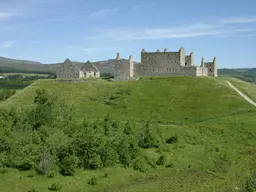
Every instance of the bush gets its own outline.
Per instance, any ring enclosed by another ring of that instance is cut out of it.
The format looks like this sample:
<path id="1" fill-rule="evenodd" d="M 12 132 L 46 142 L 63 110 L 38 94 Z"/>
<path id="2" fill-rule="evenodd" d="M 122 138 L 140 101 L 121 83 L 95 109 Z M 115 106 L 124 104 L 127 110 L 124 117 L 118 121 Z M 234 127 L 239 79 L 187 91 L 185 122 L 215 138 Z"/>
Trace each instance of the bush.
<path id="1" fill-rule="evenodd" d="M 176 135 L 174 136 L 173 136 L 167 139 L 166 142 L 166 143 L 171 144 L 177 143 L 178 141 L 178 136 Z"/>
<path id="2" fill-rule="evenodd" d="M 36 175 L 36 171 L 35 170 L 31 170 L 29 174 L 27 176 L 28 178 L 32 178 Z"/>
<path id="3" fill-rule="evenodd" d="M 103 165 L 103 167 L 109 167 L 115 165 L 118 159 L 118 155 L 115 149 L 114 149 L 109 146 L 107 147 L 103 147 L 105 148 L 101 150 L 101 158 Z"/>
<path id="4" fill-rule="evenodd" d="M 78 164 L 78 158 L 75 156 L 67 156 L 69 157 L 65 157 L 60 163 L 60 172 L 62 175 L 69 176 L 73 176 L 75 174 L 75 170 Z"/>
<path id="5" fill-rule="evenodd" d="M 167 168 L 173 168 L 174 166 L 174 164 L 172 163 L 168 164 L 164 167 Z"/>
<path id="6" fill-rule="evenodd" d="M 141 172 L 146 172 L 149 168 L 149 166 L 147 162 L 144 157 L 138 157 L 132 161 L 132 166 L 134 170 L 137 170 Z"/>
<path id="7" fill-rule="evenodd" d="M 88 184 L 91 185 L 97 185 L 98 183 L 98 179 L 95 177 L 91 177 L 93 178 L 89 179 Z"/>
<path id="8" fill-rule="evenodd" d="M 164 165 L 166 161 L 166 156 L 165 155 L 161 155 L 157 161 L 157 163 L 156 161 L 157 165 Z"/>
<path id="9" fill-rule="evenodd" d="M 0 174 L 4 174 L 8 173 L 8 169 L 2 167 L 1 169 L 0 167 Z"/>
<path id="10" fill-rule="evenodd" d="M 48 186 L 48 190 L 53 191 L 57 191 L 62 189 L 62 185 L 60 183 L 56 182 L 57 183 L 53 183 L 49 188 Z"/>
<path id="11" fill-rule="evenodd" d="M 56 176 L 56 172 L 55 171 L 51 171 L 47 176 L 49 178 L 54 178 Z"/>
<path id="12" fill-rule="evenodd" d="M 32 188 L 27 191 L 29 192 L 36 192 L 38 191 L 34 188 Z"/>
<path id="13" fill-rule="evenodd" d="M 146 155 L 144 155 L 144 157 L 148 165 L 150 165 L 152 168 L 156 168 L 157 167 L 156 163 L 154 159 Z"/>
<path id="14" fill-rule="evenodd" d="M 50 153 L 43 153 L 43 154 L 38 167 L 38 171 L 40 174 L 44 174 L 45 175 L 49 173 L 50 173 L 50 172 L 52 169 L 53 165 L 53 161 L 51 156 Z"/>
<path id="15" fill-rule="evenodd" d="M 246 186 L 246 192 L 256 192 L 256 172 L 255 172 L 247 179 Z"/>
<path id="16" fill-rule="evenodd" d="M 106 178 L 108 177 L 108 173 L 106 171 L 104 174 L 105 179 Z"/>

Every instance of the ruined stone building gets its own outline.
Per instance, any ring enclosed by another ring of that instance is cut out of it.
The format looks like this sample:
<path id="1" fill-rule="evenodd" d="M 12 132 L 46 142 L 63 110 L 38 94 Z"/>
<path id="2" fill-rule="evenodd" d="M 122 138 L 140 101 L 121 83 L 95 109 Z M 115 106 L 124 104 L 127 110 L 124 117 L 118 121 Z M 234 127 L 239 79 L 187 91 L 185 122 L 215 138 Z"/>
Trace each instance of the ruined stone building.
<path id="1" fill-rule="evenodd" d="M 212 76 L 217 77 L 217 62 L 215 57 L 212 62 L 204 62 L 203 58 L 200 66 L 195 66 L 194 59 L 194 54 L 193 52 L 186 56 L 184 48 L 180 48 L 180 50 L 176 52 L 169 52 L 166 48 L 163 53 L 158 50 L 155 52 L 146 52 L 145 49 L 142 49 L 141 54 L 141 63 L 134 65 L 134 61 L 131 55 L 128 62 L 124 60 L 120 59 L 119 52 L 117 55 L 115 66 L 114 74 L 115 78 L 123 79 L 132 78 L 136 76 Z"/>
<path id="2" fill-rule="evenodd" d="M 99 78 L 100 76 L 100 71 L 89 61 L 86 62 L 81 68 L 79 67 L 74 63 L 68 59 L 66 59 L 59 69 L 56 74 L 56 78 L 59 79 L 70 79 L 93 78 Z"/>

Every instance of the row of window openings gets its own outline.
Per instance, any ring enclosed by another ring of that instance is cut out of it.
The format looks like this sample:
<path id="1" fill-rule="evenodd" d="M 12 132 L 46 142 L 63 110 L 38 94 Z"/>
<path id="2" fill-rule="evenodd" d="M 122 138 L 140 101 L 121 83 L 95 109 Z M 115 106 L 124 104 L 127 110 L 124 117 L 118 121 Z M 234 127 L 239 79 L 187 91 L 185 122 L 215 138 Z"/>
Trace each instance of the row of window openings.
<path id="1" fill-rule="evenodd" d="M 165 70 L 170 71 L 175 71 L 176 73 L 177 69 L 173 68 L 175 69 L 168 68 Z M 158 69 L 154 70 L 156 69 L 145 69 L 145 71 L 158 71 Z"/>
<path id="2" fill-rule="evenodd" d="M 71 76 L 78 75 L 78 73 L 74 73 L 76 74 L 63 74 L 60 76 Z M 96 72 L 94 72 L 95 77 L 96 76 Z"/>

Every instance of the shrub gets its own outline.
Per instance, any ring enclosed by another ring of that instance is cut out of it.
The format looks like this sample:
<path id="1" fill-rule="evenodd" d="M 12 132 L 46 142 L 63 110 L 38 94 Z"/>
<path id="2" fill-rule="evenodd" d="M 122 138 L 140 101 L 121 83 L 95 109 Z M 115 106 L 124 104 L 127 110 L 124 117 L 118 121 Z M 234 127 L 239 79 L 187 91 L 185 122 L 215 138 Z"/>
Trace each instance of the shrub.
<path id="1" fill-rule="evenodd" d="M 144 157 L 148 165 L 150 165 L 152 168 L 156 168 L 157 167 L 156 163 L 154 159 L 146 155 L 144 155 Z"/>
<path id="2" fill-rule="evenodd" d="M 32 178 L 36 175 L 36 171 L 35 170 L 31 170 L 29 174 L 27 176 L 28 178 Z"/>
<path id="3" fill-rule="evenodd" d="M 108 177 L 108 173 L 106 171 L 104 174 L 105 179 L 106 178 Z"/>
<path id="4" fill-rule="evenodd" d="M 142 130 L 139 137 L 139 146 L 143 148 L 147 148 L 156 147 L 157 140 L 157 136 L 152 130 L 149 126 L 149 123 L 147 122 L 142 129 Z"/>
<path id="5" fill-rule="evenodd" d="M 36 192 L 38 191 L 34 188 L 32 188 L 27 191 L 29 192 Z"/>
<path id="6" fill-rule="evenodd" d="M 51 156 L 50 153 L 43 153 L 43 154 L 40 161 L 38 168 L 38 172 L 41 174 L 47 175 L 46 174 L 50 173 L 50 172 L 52 169 L 53 165 L 53 161 Z"/>
<path id="7" fill-rule="evenodd" d="M 166 160 L 166 156 L 165 155 L 161 155 L 157 161 L 157 163 L 156 161 L 157 165 L 164 165 Z"/>
<path id="8" fill-rule="evenodd" d="M 132 160 L 129 148 L 130 147 L 128 142 L 125 140 L 124 140 L 120 143 L 119 148 L 119 159 L 121 164 L 125 166 L 123 167 L 129 167 L 129 166 L 131 162 L 131 158 Z"/>
<path id="9" fill-rule="evenodd" d="M 57 183 L 53 183 L 50 187 L 49 185 L 48 190 L 53 191 L 57 191 L 62 189 L 62 185 L 60 183 L 56 182 Z"/>
<path id="10" fill-rule="evenodd" d="M 93 170 L 97 170 L 103 168 L 103 164 L 101 159 L 99 155 L 95 153 L 93 154 L 92 155 L 92 156 L 89 161 L 88 164 L 89 169 Z"/>
<path id="11" fill-rule="evenodd" d="M 166 143 L 171 144 L 177 143 L 178 141 L 178 136 L 176 135 L 174 136 L 172 136 L 166 140 Z"/>
<path id="12" fill-rule="evenodd" d="M 141 172 L 146 172 L 149 168 L 149 166 L 147 162 L 144 157 L 138 157 L 132 161 L 132 166 L 134 170 L 137 170 Z"/>
<path id="13" fill-rule="evenodd" d="M 3 167 L 1 168 L 0 169 L 0 174 L 4 174 L 8 173 L 8 169 L 7 169 Z"/>
<path id="14" fill-rule="evenodd" d="M 98 179 L 95 177 L 91 177 L 93 178 L 89 179 L 88 184 L 91 185 L 97 185 L 98 183 Z"/>
<path id="15" fill-rule="evenodd" d="M 52 178 L 56 176 L 56 172 L 55 171 L 51 171 L 47 176 L 48 178 Z"/>
<path id="16" fill-rule="evenodd" d="M 62 175 L 69 176 L 73 176 L 75 173 L 75 168 L 77 167 L 78 163 L 78 158 L 75 156 L 68 156 L 70 157 L 65 157 L 60 163 L 60 172 Z"/>
<path id="17" fill-rule="evenodd" d="M 118 155 L 115 149 L 114 149 L 109 146 L 105 147 L 105 148 L 101 150 L 101 158 L 103 165 L 103 167 L 109 167 L 115 165 L 118 159 Z"/>
<path id="18" fill-rule="evenodd" d="M 246 186 L 246 192 L 255 192 L 256 190 L 256 172 L 255 172 L 247 179 Z"/>
<path id="19" fill-rule="evenodd" d="M 174 164 L 172 163 L 168 164 L 164 167 L 167 168 L 173 168 L 174 166 Z"/>

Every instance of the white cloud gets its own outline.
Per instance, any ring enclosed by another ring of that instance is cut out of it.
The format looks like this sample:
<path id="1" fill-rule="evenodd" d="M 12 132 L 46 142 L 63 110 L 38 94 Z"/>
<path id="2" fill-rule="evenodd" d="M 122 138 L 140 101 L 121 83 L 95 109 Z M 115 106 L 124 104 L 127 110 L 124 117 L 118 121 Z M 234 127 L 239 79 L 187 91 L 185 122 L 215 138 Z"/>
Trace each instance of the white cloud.
<path id="1" fill-rule="evenodd" d="M 98 10 L 90 14 L 90 17 L 95 18 L 101 18 L 105 17 L 105 16 L 118 11 L 118 8 L 113 8 L 115 9 L 104 9 Z"/>
<path id="2" fill-rule="evenodd" d="M 16 42 L 13 40 L 10 40 L 3 42 L 0 47 L 3 48 L 9 48 L 13 46 Z"/>
<path id="3" fill-rule="evenodd" d="M 4 12 L 0 12 L 0 20 L 3 19 L 8 19 L 12 17 L 14 15 L 12 13 Z"/>
<path id="4" fill-rule="evenodd" d="M 157 4 L 153 2 L 152 3 L 142 4 L 138 4 L 133 6 L 132 9 L 133 10 L 137 10 L 148 9 L 153 7 Z"/>
<path id="5" fill-rule="evenodd" d="M 244 23 L 256 23 L 256 17 L 250 17 L 252 18 L 246 17 L 230 17 L 232 18 L 224 19 L 221 21 L 224 23 L 237 24 L 241 23 L 239 24 Z"/>
<path id="6" fill-rule="evenodd" d="M 146 40 L 163 39 L 186 38 L 190 38 L 202 36 L 225 36 L 237 34 L 245 34 L 249 32 L 255 31 L 256 29 L 252 28 L 240 28 L 236 27 L 236 28 L 230 26 L 218 24 L 219 25 L 203 24 L 195 24 L 193 25 L 186 25 L 174 27 L 158 28 L 148 28 L 140 29 L 142 28 L 120 29 L 107 29 L 103 31 L 99 34 L 94 35 L 96 36 L 89 37 L 89 39 L 95 39 L 93 40 L 101 39 L 114 41 L 137 40 Z"/>
<path id="7" fill-rule="evenodd" d="M 107 39 L 115 41 L 128 40 L 136 40 L 157 39 L 163 39 L 182 38 L 195 37 L 200 36 L 213 35 L 220 34 L 222 33 L 221 29 L 217 26 L 213 25 L 205 25 L 201 24 L 201 25 L 196 24 L 198 25 L 184 26 L 176 27 L 164 28 L 160 28 L 138 29 L 110 29 L 106 31 L 103 32 L 103 34 L 97 35 L 90 38 L 93 39 Z"/>

